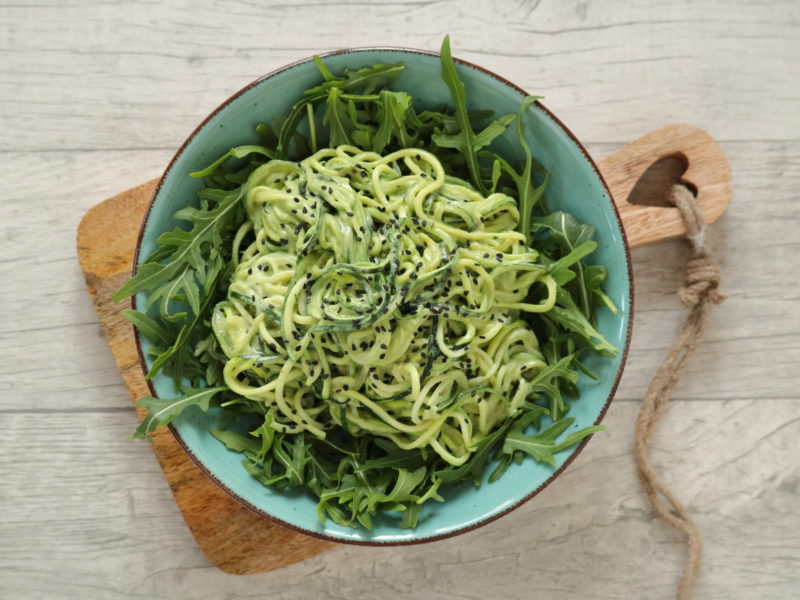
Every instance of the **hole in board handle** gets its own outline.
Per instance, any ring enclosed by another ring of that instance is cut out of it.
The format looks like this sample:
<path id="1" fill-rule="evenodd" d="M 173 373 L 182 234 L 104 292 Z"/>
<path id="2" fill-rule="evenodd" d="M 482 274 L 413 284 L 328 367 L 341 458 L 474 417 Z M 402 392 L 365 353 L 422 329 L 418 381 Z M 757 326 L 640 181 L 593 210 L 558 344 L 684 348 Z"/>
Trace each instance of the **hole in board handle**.
<path id="1" fill-rule="evenodd" d="M 675 183 L 681 183 L 687 186 L 693 195 L 697 196 L 697 188 L 691 183 L 681 179 L 688 167 L 688 160 L 683 153 L 675 153 L 658 159 L 644 171 L 634 186 L 627 200 L 629 204 L 648 206 L 666 207 L 670 205 L 667 199 L 667 194 L 671 186 Z"/>

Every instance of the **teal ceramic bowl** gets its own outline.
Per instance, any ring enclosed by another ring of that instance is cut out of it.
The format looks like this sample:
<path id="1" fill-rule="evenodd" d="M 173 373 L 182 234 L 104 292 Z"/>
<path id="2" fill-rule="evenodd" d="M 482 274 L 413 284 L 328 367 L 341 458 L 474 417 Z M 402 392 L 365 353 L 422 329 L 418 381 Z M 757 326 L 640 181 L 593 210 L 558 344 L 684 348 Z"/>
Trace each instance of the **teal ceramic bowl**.
<path id="1" fill-rule="evenodd" d="M 172 432 L 203 471 L 238 501 L 264 516 L 296 530 L 333 541 L 375 545 L 427 542 L 467 531 L 498 518 L 536 495 L 562 472 L 588 442 L 558 454 L 556 468 L 527 459 L 518 465 L 513 464 L 499 481 L 476 488 L 468 484 L 446 490 L 444 503 L 426 503 L 416 530 L 402 530 L 397 512 L 376 517 L 373 530 L 353 529 L 317 520 L 315 499 L 304 493 L 281 492 L 265 487 L 247 474 L 240 455 L 228 450 L 207 432 L 218 424 L 220 411 L 189 410 L 172 423 Z M 615 359 L 594 359 L 588 366 L 600 377 L 595 382 L 583 376 L 579 383 L 581 398 L 573 403 L 570 415 L 576 418 L 575 429 L 600 423 L 618 384 L 628 349 L 632 309 L 632 286 L 629 254 L 622 225 L 601 174 L 581 144 L 549 110 L 536 103 L 525 115 L 528 142 L 537 157 L 551 173 L 546 199 L 551 208 L 564 210 L 597 229 L 598 248 L 592 259 L 608 268 L 609 276 L 606 292 L 620 309 L 616 315 L 603 308 L 599 316 L 599 331 L 621 351 Z M 303 91 L 319 81 L 318 70 L 310 58 L 279 69 L 247 86 L 214 111 L 189 137 L 169 165 L 161 179 L 142 226 L 135 265 L 154 250 L 156 237 L 177 225 L 170 215 L 192 202 L 201 183 L 187 174 L 204 167 L 233 146 L 257 142 L 253 127 L 287 111 Z M 449 93 L 440 76 L 439 55 L 423 51 L 391 48 L 370 48 L 339 51 L 322 56 L 333 72 L 378 63 L 405 62 L 406 70 L 393 87 L 410 92 L 418 108 L 449 104 Z M 470 109 L 492 109 L 496 114 L 516 113 L 525 91 L 476 65 L 457 60 L 457 69 L 466 85 Z M 150 382 L 153 395 L 167 397 L 174 395 L 171 381 L 161 374 Z M 512 154 L 512 131 L 499 141 L 501 152 Z M 148 369 L 147 340 L 138 339 L 143 369 Z M 145 298 L 140 294 L 133 302 L 143 307 Z M 559 494 L 557 486 L 550 494 Z"/>

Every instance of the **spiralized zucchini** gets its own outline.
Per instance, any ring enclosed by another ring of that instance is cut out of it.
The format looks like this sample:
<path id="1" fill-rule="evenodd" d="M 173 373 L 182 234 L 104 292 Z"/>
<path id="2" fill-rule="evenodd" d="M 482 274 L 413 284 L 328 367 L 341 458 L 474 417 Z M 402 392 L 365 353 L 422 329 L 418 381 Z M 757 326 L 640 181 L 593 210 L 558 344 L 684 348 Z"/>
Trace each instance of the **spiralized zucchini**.
<path id="1" fill-rule="evenodd" d="M 402 449 L 430 448 L 451 465 L 465 464 L 481 440 L 518 411 L 530 392 L 530 380 L 546 366 L 535 334 L 520 316 L 522 312 L 545 312 L 555 306 L 557 285 L 517 229 L 520 216 L 515 198 L 499 192 L 484 196 L 465 181 L 447 175 L 434 154 L 409 147 L 384 156 L 346 145 L 321 150 L 299 163 L 273 159 L 251 173 L 244 190 L 248 218 L 241 226 L 234 241 L 235 268 L 226 299 L 214 307 L 212 329 L 227 358 L 223 373 L 225 384 L 236 394 L 264 405 L 271 428 L 285 433 L 307 432 L 321 439 L 338 426 L 355 436 L 366 434 L 388 438 Z"/>

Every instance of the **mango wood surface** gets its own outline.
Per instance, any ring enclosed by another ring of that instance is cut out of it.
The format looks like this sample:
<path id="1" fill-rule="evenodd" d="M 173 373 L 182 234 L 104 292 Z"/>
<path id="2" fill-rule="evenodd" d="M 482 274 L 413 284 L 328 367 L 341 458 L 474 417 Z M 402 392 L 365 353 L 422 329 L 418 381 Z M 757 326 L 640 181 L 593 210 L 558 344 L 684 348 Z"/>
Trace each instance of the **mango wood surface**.
<path id="1" fill-rule="evenodd" d="M 707 133 L 691 125 L 675 124 L 660 128 L 623 147 L 598 163 L 599 167 L 615 201 L 624 225 L 629 245 L 633 248 L 661 242 L 684 235 L 686 230 L 678 209 L 673 207 L 631 204 L 628 200 L 632 191 L 640 178 L 650 166 L 664 158 L 678 158 L 687 168 L 679 180 L 695 190 L 698 205 L 707 223 L 712 224 L 724 213 L 731 199 L 732 191 L 731 175 L 727 160 L 721 148 Z"/>
<path id="2" fill-rule="evenodd" d="M 242 574 L 270 571 L 312 557 L 337 545 L 286 528 L 260 516 L 240 504 L 209 479 L 182 448 L 168 429 L 160 429 L 153 436 L 153 448 L 177 503 L 197 543 L 211 561 L 227 573 Z M 701 208 L 708 221 L 713 222 L 723 213 L 731 198 L 730 173 L 723 153 L 714 141 L 702 131 L 687 125 L 670 125 L 657 130 L 624 147 L 598 164 L 620 210 L 629 242 L 634 247 L 680 236 L 685 231 L 675 208 L 631 205 L 626 199 L 644 171 L 661 158 L 678 154 L 686 157 L 687 169 L 682 178 L 696 187 Z M 121 316 L 127 302 L 114 303 L 109 298 L 129 275 L 141 221 L 158 180 L 151 181 L 121 193 L 92 208 L 81 221 L 78 232 L 78 254 L 85 280 L 111 349 L 133 401 L 150 394 L 139 364 L 132 326 Z"/>

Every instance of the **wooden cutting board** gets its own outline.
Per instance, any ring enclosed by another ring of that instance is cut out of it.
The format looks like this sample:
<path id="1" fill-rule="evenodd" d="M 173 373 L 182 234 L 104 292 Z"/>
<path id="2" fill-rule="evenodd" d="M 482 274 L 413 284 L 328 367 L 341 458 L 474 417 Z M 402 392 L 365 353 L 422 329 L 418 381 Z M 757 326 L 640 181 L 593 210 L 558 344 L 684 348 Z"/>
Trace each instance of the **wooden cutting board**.
<path id="1" fill-rule="evenodd" d="M 167 428 L 162 428 L 153 435 L 152 446 L 177 503 L 196 541 L 211 562 L 227 573 L 248 574 L 273 570 L 309 558 L 332 548 L 338 544 L 296 532 L 258 515 L 235 500 L 208 478 L 184 451 Z M 708 223 L 716 221 L 732 199 L 730 172 L 723 151 L 706 133 L 687 125 L 671 125 L 655 131 L 624 147 L 598 164 L 619 209 L 630 246 L 635 247 L 678 237 L 685 232 L 677 208 L 632 204 L 627 201 L 636 185 L 636 196 L 652 196 L 659 185 L 656 177 L 637 183 L 650 167 L 663 158 L 676 158 L 687 167 L 680 180 L 696 189 L 698 202 Z M 129 276 L 141 222 L 158 180 L 153 180 L 108 199 L 91 209 L 83 218 L 79 226 L 77 240 L 79 260 L 87 286 L 114 357 L 133 401 L 149 394 L 135 345 L 133 328 L 122 316 L 122 311 L 130 306 L 129 302 L 113 303 L 110 298 Z"/>

